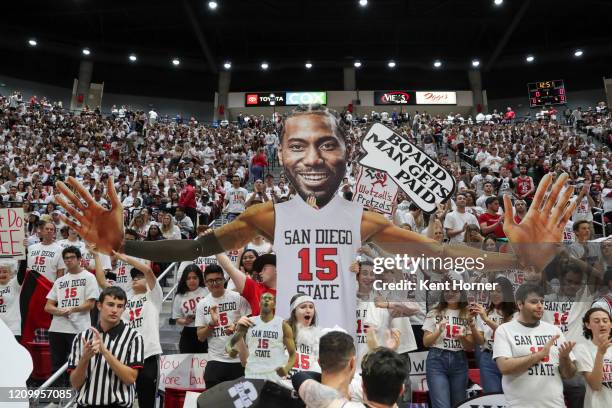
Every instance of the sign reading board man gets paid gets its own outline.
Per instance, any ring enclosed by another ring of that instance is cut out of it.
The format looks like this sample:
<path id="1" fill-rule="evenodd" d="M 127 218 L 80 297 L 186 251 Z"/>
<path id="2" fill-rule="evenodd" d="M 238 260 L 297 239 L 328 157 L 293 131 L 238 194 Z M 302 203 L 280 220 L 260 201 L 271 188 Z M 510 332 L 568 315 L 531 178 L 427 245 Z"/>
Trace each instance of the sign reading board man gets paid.
<path id="1" fill-rule="evenodd" d="M 429 213 L 435 211 L 438 204 L 447 200 L 455 190 L 455 180 L 449 172 L 419 148 L 401 136 L 382 124 L 374 123 L 360 142 L 364 153 L 358 161 L 361 165 L 377 171 L 385 172 L 394 183 L 408 195 L 410 199 L 425 212 Z"/>

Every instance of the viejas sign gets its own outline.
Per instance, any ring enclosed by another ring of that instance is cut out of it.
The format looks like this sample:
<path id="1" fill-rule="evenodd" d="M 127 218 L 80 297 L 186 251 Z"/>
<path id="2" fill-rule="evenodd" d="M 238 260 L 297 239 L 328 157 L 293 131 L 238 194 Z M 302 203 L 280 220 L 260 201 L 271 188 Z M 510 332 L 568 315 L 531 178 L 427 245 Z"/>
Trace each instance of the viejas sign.
<path id="1" fill-rule="evenodd" d="M 375 91 L 374 96 L 374 105 L 412 105 L 416 104 L 415 91 Z"/>
<path id="2" fill-rule="evenodd" d="M 416 204 L 425 212 L 432 212 L 436 209 L 436 205 L 447 200 L 455 190 L 455 180 L 449 172 L 419 148 L 385 126 L 379 123 L 374 123 L 360 143 L 364 152 L 359 160 L 360 164 L 371 169 L 386 172 L 393 182 L 409 196 L 410 200 Z"/>
<path id="3" fill-rule="evenodd" d="M 444 91 L 427 91 L 425 92 L 416 92 L 416 104 L 421 105 L 456 105 L 456 92 Z"/>

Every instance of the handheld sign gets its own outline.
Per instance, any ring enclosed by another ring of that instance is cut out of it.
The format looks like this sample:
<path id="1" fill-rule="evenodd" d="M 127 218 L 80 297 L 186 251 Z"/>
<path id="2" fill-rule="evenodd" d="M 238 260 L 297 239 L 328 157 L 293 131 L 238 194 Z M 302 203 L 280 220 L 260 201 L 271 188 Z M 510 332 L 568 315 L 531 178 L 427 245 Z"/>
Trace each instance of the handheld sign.
<path id="1" fill-rule="evenodd" d="M 455 180 L 451 174 L 423 151 L 400 135 L 383 125 L 378 123 L 372 125 L 366 135 L 360 142 L 365 153 L 359 160 L 360 164 L 371 169 L 385 172 L 409 197 L 412 201 L 424 211 L 429 213 L 436 210 L 436 205 L 445 201 L 451 196 L 455 188 Z"/>
<path id="2" fill-rule="evenodd" d="M 24 223 L 24 214 L 22 208 L 2 208 L 0 211 L 0 258 L 11 258 L 17 260 L 21 260 L 25 259 L 25 250 L 23 242 L 25 238 Z"/>
<path id="3" fill-rule="evenodd" d="M 397 195 L 398 189 L 397 185 L 390 179 L 386 172 L 374 170 L 366 167 L 362 167 L 358 177 L 355 192 L 353 196 L 353 201 L 358 203 L 374 211 L 384 214 L 391 214 L 393 203 Z"/>

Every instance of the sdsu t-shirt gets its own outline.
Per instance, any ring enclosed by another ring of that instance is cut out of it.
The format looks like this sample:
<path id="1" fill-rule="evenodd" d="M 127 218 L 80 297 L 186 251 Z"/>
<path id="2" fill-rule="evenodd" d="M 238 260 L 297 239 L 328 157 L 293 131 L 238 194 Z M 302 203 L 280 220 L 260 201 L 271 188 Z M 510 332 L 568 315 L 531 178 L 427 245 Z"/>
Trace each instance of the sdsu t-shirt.
<path id="1" fill-rule="evenodd" d="M 612 407 L 612 347 L 609 347 L 604 355 L 603 364 L 603 369 L 602 388 L 598 391 L 594 391 L 587 383 L 584 403 L 584 408 L 607 408 Z M 576 345 L 574 352 L 576 356 L 576 362 L 577 368 L 579 373 L 592 372 L 597 351 L 597 346 L 590 341 L 584 341 Z"/>
<path id="2" fill-rule="evenodd" d="M 423 331 L 436 332 L 439 323 L 445 318 L 448 322 L 444 333 L 440 334 L 433 345 L 430 347 L 453 351 L 457 351 L 464 350 L 459 337 L 464 330 L 466 335 L 470 335 L 471 331 L 468 320 L 467 315 L 464 317 L 460 317 L 460 310 L 446 309 L 439 313 L 435 310 L 430 311 L 427 315 L 423 324 L 422 329 Z"/>
<path id="3" fill-rule="evenodd" d="M 125 310 L 122 316 L 122 320 L 132 328 L 136 329 L 143 336 L 144 346 L 144 359 L 162 353 L 159 337 L 159 318 L 161 311 L 163 299 L 163 293 L 160 285 L 157 281 L 155 286 L 152 290 L 147 286 L 147 293 L 135 294 L 128 299 Z"/>
<path id="4" fill-rule="evenodd" d="M 573 299 L 555 294 L 546 295 L 544 305 L 544 314 L 542 320 L 559 327 L 569 341 L 573 341 L 577 342 L 583 340 L 582 322 L 582 318 L 589 309 L 594 297 L 590 295 L 587 286 L 578 293 L 575 299 Z"/>
<path id="5" fill-rule="evenodd" d="M 225 329 L 232 324 L 238 321 L 241 316 L 245 316 L 251 313 L 250 307 L 247 301 L 236 292 L 226 290 L 221 297 L 216 298 L 209 294 L 197 304 L 195 323 L 196 327 L 208 326 L 211 322 L 210 311 L 211 307 L 217 305 L 219 314 L 219 321 L 208 340 L 208 355 L 210 361 L 217 361 L 231 363 L 240 363 L 239 357 L 230 358 L 225 349 L 226 344 L 233 334 L 226 334 Z"/>
<path id="6" fill-rule="evenodd" d="M 21 335 L 21 325 L 20 302 L 20 287 L 16 275 L 5 285 L 0 285 L 0 319 L 4 322 L 14 335 Z"/>
<path id="7" fill-rule="evenodd" d="M 68 273 L 57 279 L 48 294 L 47 299 L 56 301 L 59 309 L 82 306 L 88 299 L 97 299 L 99 295 L 99 288 L 95 276 L 87 271 L 82 270 L 76 274 Z M 77 313 L 73 313 L 68 316 L 53 316 L 49 331 L 61 333 L 79 333 L 91 327 L 90 310 Z"/>
<path id="8" fill-rule="evenodd" d="M 559 369 L 559 353 L 558 346 L 566 341 L 565 337 L 559 328 L 551 324 L 541 321 L 537 327 L 531 328 L 524 326 L 516 320 L 499 325 L 495 333 L 495 340 L 493 344 L 493 359 L 504 357 L 512 358 L 526 356 L 538 352 L 554 335 L 560 335 L 547 358 L 531 366 L 527 371 L 520 374 L 512 374 L 504 375 L 502 379 L 502 387 L 509 407 L 523 408 L 528 407 L 556 408 L 565 406 L 563 392 L 563 384 Z M 575 360 L 574 354 L 570 353 L 571 360 Z"/>
<path id="9" fill-rule="evenodd" d="M 484 335 L 484 343 L 481 347 L 482 350 L 492 351 L 495 334 L 492 328 L 483 321 L 480 316 L 477 316 L 477 321 L 479 326 L 482 330 Z M 488 318 L 499 326 L 503 323 L 503 316 L 495 309 L 494 309 L 487 313 Z"/>
<path id="10" fill-rule="evenodd" d="M 198 302 L 209 294 L 208 289 L 200 287 L 193 291 L 189 291 L 184 294 L 177 294 L 174 299 L 172 317 L 173 319 L 184 318 L 188 316 L 195 316 Z M 184 327 L 195 327 L 195 323 L 193 322 Z"/>
<path id="11" fill-rule="evenodd" d="M 46 277 L 50 282 L 54 282 L 57 277 L 57 269 L 66 269 L 62 257 L 62 248 L 57 242 L 47 245 L 45 245 L 41 242 L 28 247 L 27 266 L 28 270 L 32 270 L 37 272 Z"/>

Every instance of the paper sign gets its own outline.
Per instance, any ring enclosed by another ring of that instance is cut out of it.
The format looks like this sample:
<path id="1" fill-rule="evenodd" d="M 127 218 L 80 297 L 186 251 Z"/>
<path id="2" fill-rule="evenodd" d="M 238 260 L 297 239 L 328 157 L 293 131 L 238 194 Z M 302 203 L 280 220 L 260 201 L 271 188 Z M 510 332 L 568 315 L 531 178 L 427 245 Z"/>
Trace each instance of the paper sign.
<path id="1" fill-rule="evenodd" d="M 386 172 L 393 181 L 409 196 L 410 200 L 424 211 L 430 213 L 436 210 L 436 205 L 445 201 L 451 196 L 455 188 L 455 180 L 451 174 L 423 151 L 395 132 L 380 123 L 374 123 L 360 143 L 365 154 L 358 160 L 360 164 L 375 170 Z"/>
<path id="2" fill-rule="evenodd" d="M 205 390 L 204 376 L 204 372 L 209 354 L 176 354 L 174 355 L 162 355 L 160 358 L 160 377 L 158 389 L 163 390 L 167 387 L 172 388 L 200 389 Z"/>
<path id="3" fill-rule="evenodd" d="M 386 172 L 374 170 L 366 167 L 362 167 L 358 176 L 355 192 L 353 196 L 353 201 L 358 203 L 367 208 L 383 214 L 392 214 L 392 205 L 397 195 L 398 189 L 397 185 L 392 181 Z"/>
<path id="4" fill-rule="evenodd" d="M 17 260 L 21 260 L 25 259 L 25 249 L 23 243 L 25 238 L 24 223 L 24 213 L 22 208 L 2 208 L 0 211 L 0 258 L 11 258 Z"/>
<path id="5" fill-rule="evenodd" d="M 427 391 L 426 374 L 425 367 L 426 369 L 426 361 L 428 353 L 427 351 L 423 351 L 419 352 L 409 352 L 410 361 L 409 378 L 410 376 L 412 391 Z"/>

